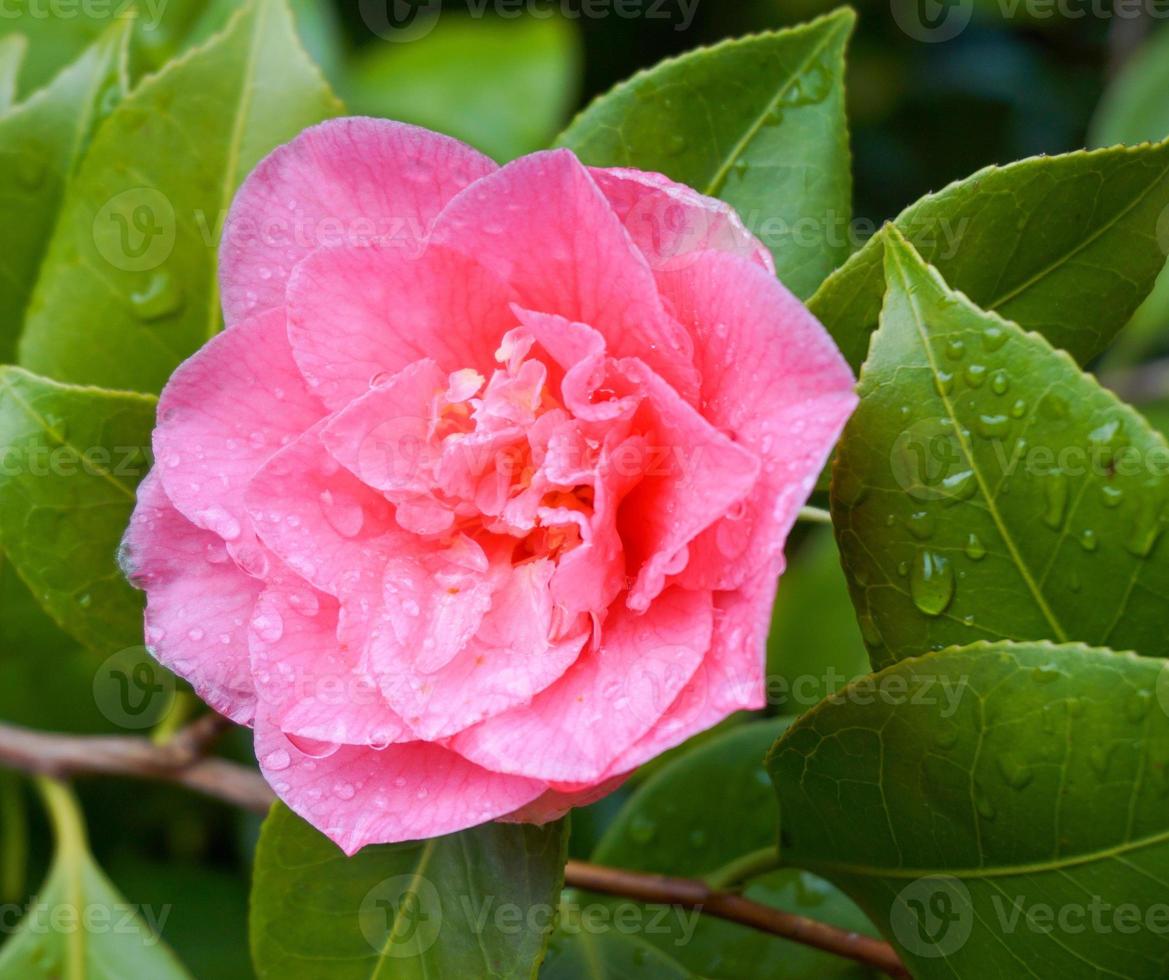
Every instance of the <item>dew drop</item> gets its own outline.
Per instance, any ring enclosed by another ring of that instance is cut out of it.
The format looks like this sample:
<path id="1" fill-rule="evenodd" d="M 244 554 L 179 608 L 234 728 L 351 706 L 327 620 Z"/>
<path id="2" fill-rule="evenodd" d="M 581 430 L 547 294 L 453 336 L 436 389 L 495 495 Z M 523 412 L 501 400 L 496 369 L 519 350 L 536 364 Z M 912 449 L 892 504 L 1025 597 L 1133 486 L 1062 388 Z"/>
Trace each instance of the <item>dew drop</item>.
<path id="1" fill-rule="evenodd" d="M 934 736 L 934 742 L 937 747 L 943 750 L 947 750 L 952 748 L 957 744 L 959 736 L 958 728 L 951 726 L 947 726 L 937 730 Z"/>
<path id="2" fill-rule="evenodd" d="M 1037 683 L 1046 685 L 1058 681 L 1064 676 L 1057 665 L 1053 663 L 1047 664 L 1035 667 L 1031 672 L 1031 679 Z"/>
<path id="3" fill-rule="evenodd" d="M 866 613 L 859 616 L 858 620 L 863 639 L 866 645 L 871 648 L 881 648 L 884 644 L 883 637 L 871 615 Z"/>
<path id="4" fill-rule="evenodd" d="M 1153 702 L 1153 692 L 1146 689 L 1138 691 L 1126 701 L 1124 712 L 1126 717 L 1130 723 L 1138 724 L 1146 717 Z"/>
<path id="5" fill-rule="evenodd" d="M 353 497 L 343 492 L 325 489 L 319 496 L 322 513 L 328 522 L 342 537 L 351 538 L 359 534 L 364 525 L 365 515 L 362 505 Z"/>
<path id="6" fill-rule="evenodd" d="M 1068 483 L 1066 475 L 1059 471 L 1054 471 L 1047 476 L 1044 485 L 1045 507 L 1043 517 L 1044 523 L 1053 530 L 1058 530 L 1062 528 L 1067 507 L 1068 497 Z"/>
<path id="7" fill-rule="evenodd" d="M 964 551 L 968 558 L 975 561 L 979 561 L 986 556 L 987 551 L 982 541 L 975 533 L 970 532 Z"/>
<path id="8" fill-rule="evenodd" d="M 183 305 L 183 297 L 181 289 L 166 270 L 159 270 L 152 275 L 143 289 L 130 294 L 130 304 L 136 316 L 143 321 L 155 321 L 179 312 Z"/>
<path id="9" fill-rule="evenodd" d="M 975 782 L 973 789 L 974 802 L 977 813 L 984 819 L 990 821 L 994 820 L 996 816 L 996 810 L 992 802 L 979 782 Z"/>
<path id="10" fill-rule="evenodd" d="M 1125 545 L 1126 549 L 1136 557 L 1148 558 L 1163 530 L 1163 523 L 1156 510 L 1156 503 L 1148 497 L 1139 501 Z"/>
<path id="11" fill-rule="evenodd" d="M 239 538 L 242 532 L 239 522 L 228 512 L 221 507 L 212 507 L 196 513 L 195 516 L 199 523 L 208 530 L 218 535 L 226 541 L 233 541 Z"/>
<path id="12" fill-rule="evenodd" d="M 977 364 L 970 364 L 964 373 L 964 378 L 967 384 L 973 388 L 980 388 L 985 381 L 987 368 L 985 366 Z"/>
<path id="13" fill-rule="evenodd" d="M 914 603 L 920 611 L 930 616 L 938 616 L 948 607 L 954 596 L 955 584 L 952 566 L 946 557 L 936 552 L 921 548 L 916 554 L 910 577 L 910 592 Z"/>
<path id="14" fill-rule="evenodd" d="M 965 352 L 965 344 L 960 340 L 952 340 L 947 344 L 946 351 L 946 355 L 952 360 L 961 360 Z"/>
<path id="15" fill-rule="evenodd" d="M 1103 485 L 1100 489 L 1101 498 L 1104 506 L 1111 508 L 1117 507 L 1121 502 L 1123 498 L 1123 492 L 1120 488 L 1109 485 Z"/>
<path id="16" fill-rule="evenodd" d="M 1006 434 L 1009 424 L 1008 416 L 1000 414 L 982 414 L 976 420 L 975 427 L 982 437 L 988 439 L 1000 439 Z"/>
<path id="17" fill-rule="evenodd" d="M 1024 789 L 1032 780 L 1033 772 L 1029 764 L 1019 758 L 1009 755 L 1001 755 L 997 760 L 1000 773 L 1007 785 L 1016 790 Z"/>
<path id="18" fill-rule="evenodd" d="M 1005 371 L 999 370 L 992 376 L 991 383 L 991 389 L 997 395 L 1004 395 L 1009 389 L 1010 384 L 1009 379 Z"/>
<path id="19" fill-rule="evenodd" d="M 634 815 L 630 822 L 629 831 L 629 837 L 637 843 L 644 844 L 650 841 L 655 837 L 657 830 L 656 822 L 643 814 L 639 813 Z"/>
<path id="20" fill-rule="evenodd" d="M 935 528 L 935 517 L 930 511 L 919 511 L 910 515 L 906 522 L 906 527 L 917 540 L 926 540 L 933 536 Z"/>
<path id="21" fill-rule="evenodd" d="M 286 770 L 291 765 L 291 758 L 289 753 L 284 750 L 280 749 L 272 752 L 264 758 L 264 766 L 267 770 L 275 772 Z"/>
<path id="22" fill-rule="evenodd" d="M 997 351 L 1006 343 L 1007 337 L 1007 333 L 1003 328 L 996 326 L 991 326 L 984 331 L 982 337 L 985 348 L 991 352 Z"/>
<path id="23" fill-rule="evenodd" d="M 282 617 L 273 609 L 267 609 L 254 618 L 252 624 L 259 639 L 266 643 L 276 643 L 282 638 L 284 631 L 284 625 Z"/>

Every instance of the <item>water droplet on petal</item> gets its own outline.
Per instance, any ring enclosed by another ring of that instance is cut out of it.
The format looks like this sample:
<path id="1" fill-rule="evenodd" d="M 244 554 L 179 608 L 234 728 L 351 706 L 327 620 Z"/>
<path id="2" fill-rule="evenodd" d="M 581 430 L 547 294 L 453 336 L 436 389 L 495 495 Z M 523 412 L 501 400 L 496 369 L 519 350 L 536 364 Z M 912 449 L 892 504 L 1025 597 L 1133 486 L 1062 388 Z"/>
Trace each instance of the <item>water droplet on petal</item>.
<path id="1" fill-rule="evenodd" d="M 264 758 L 263 763 L 265 769 L 275 772 L 282 771 L 288 768 L 291 763 L 291 758 L 289 753 L 283 749 L 279 749 L 270 753 Z"/>

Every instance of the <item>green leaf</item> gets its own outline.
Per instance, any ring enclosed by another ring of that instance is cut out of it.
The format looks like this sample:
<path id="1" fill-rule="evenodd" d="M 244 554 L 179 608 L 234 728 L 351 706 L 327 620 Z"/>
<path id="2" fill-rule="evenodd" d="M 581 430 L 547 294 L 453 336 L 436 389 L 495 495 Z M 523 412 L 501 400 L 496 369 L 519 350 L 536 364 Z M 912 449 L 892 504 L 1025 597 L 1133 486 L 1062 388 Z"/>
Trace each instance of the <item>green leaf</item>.
<path id="1" fill-rule="evenodd" d="M 607 830 L 591 857 L 599 864 L 692 877 L 708 875 L 747 853 L 776 844 L 777 815 L 762 761 L 767 750 L 791 719 L 772 719 L 742 724 L 674 759 L 639 786 Z M 722 788 L 718 795 L 703 791 L 714 778 Z"/>
<path id="2" fill-rule="evenodd" d="M 341 108 L 298 42 L 286 0 L 254 0 L 231 21 L 225 32 L 144 81 L 101 126 L 70 188 L 33 297 L 19 359 L 29 369 L 66 381 L 146 391 L 158 391 L 175 367 L 221 328 L 221 317 L 215 271 L 216 243 L 235 189 L 255 164 L 274 147 Z"/>
<path id="3" fill-rule="evenodd" d="M 313 980 L 344 980 L 380 977 L 528 977 L 534 974 L 546 948 L 563 879 L 568 830 L 563 822 L 542 826 L 490 823 L 456 834 L 423 841 L 367 847 L 349 859 L 333 843 L 279 803 L 265 822 L 256 854 L 251 910 L 251 944 L 258 976 Z"/>
<path id="4" fill-rule="evenodd" d="M 0 363 L 13 361 L 26 306 L 59 211 L 66 182 L 73 172 L 100 117 L 123 95 L 118 69 L 128 36 L 128 24 L 120 21 L 57 76 L 50 85 L 0 117 L 0 161 L 11 178 L 0 184 L 0 221 L 5 229 L 6 246 L 0 253 Z"/>
<path id="5" fill-rule="evenodd" d="M 661 172 L 708 195 L 719 197 L 737 210 L 748 227 L 771 249 L 780 279 L 801 298 L 809 296 L 829 272 L 847 257 L 851 199 L 848 138 L 844 106 L 844 52 L 856 18 L 850 9 L 842 9 L 806 25 L 731 41 L 685 54 L 639 74 L 592 103 L 558 140 L 591 165 L 632 167 Z"/>
<path id="6" fill-rule="evenodd" d="M 743 724 L 699 746 L 664 766 L 634 792 L 595 849 L 591 859 L 599 864 L 686 877 L 718 877 L 750 853 L 776 848 L 778 812 L 763 762 L 767 750 L 791 719 L 774 719 Z M 848 962 L 742 926 L 672 908 L 663 913 L 624 900 L 587 895 L 581 920 L 588 922 L 590 904 L 608 909 L 611 921 L 641 922 L 642 938 L 698 976 L 736 980 L 744 976 L 780 976 L 788 978 L 869 977 L 868 972 Z M 752 899 L 791 912 L 821 919 L 850 930 L 875 932 L 851 901 L 825 882 L 803 871 L 774 871 L 747 875 L 745 894 Z"/>
<path id="7" fill-rule="evenodd" d="M 539 973 L 540 980 L 634 980 L 639 977 L 648 980 L 690 980 L 696 976 L 646 942 L 636 937 L 609 930 L 593 932 L 580 928 L 570 932 L 559 930 L 552 937 L 547 958 Z"/>
<path id="8" fill-rule="evenodd" d="M 1169 133 L 1169 101 L 1164 97 L 1169 84 L 1169 29 L 1162 27 L 1141 47 L 1108 88 L 1098 108 L 1091 127 L 1091 143 L 1100 146 L 1163 140 Z"/>
<path id="9" fill-rule="evenodd" d="M 1144 299 L 1165 263 L 1165 254 L 1157 239 L 1157 225 L 1169 201 L 1169 143 L 1029 159 L 1003 167 L 989 167 L 911 205 L 895 219 L 894 224 L 954 287 L 979 305 L 1042 335 L 1083 363 L 1104 349 Z M 889 235 L 883 230 L 826 281 L 808 304 L 836 340 L 854 369 L 862 363 L 877 321 L 885 286 L 882 265 L 883 246 Z"/>
<path id="10" fill-rule="evenodd" d="M 331 82 L 340 78 L 345 51 L 336 8 L 330 0 L 289 0 L 289 6 L 293 14 L 299 36 L 308 54 Z M 206 0 L 200 15 L 183 42 L 187 46 L 200 44 L 223 29 L 239 6 L 239 0 Z"/>
<path id="11" fill-rule="evenodd" d="M 134 36 L 127 57 L 127 67 L 135 78 L 161 67 L 176 51 L 178 42 L 188 29 L 205 0 L 89 0 L 74 3 L 69 0 L 5 0 L 5 18 L 0 18 L 0 35 L 19 33 L 27 35 L 29 46 L 20 74 L 17 94 L 23 98 L 45 85 L 67 65 L 73 61 L 104 32 L 115 27 L 126 30 Z"/>
<path id="12" fill-rule="evenodd" d="M 189 980 L 190 976 L 155 930 L 164 926 L 167 907 L 139 907 L 130 904 L 117 890 L 93 860 L 88 848 L 81 816 L 71 793 L 60 784 L 42 783 L 42 790 L 53 817 L 57 847 L 50 871 L 40 891 L 11 937 L 0 950 L 0 977 L 24 980 L 123 980 L 145 976 L 153 980 Z M 141 913 L 148 912 L 155 919 L 148 924 Z"/>
<path id="13" fill-rule="evenodd" d="M 6 112 L 17 100 L 17 87 L 20 70 L 27 48 L 27 38 L 21 34 L 12 34 L 0 38 L 0 113 Z"/>
<path id="14" fill-rule="evenodd" d="M 1163 140 L 1169 133 L 1169 102 L 1164 96 L 1169 80 L 1169 29 L 1161 28 L 1139 50 L 1109 87 L 1098 109 L 1091 128 L 1091 142 L 1096 145 Z M 1169 328 L 1169 265 L 1161 273 L 1153 290 L 1135 313 L 1119 340 L 1114 355 L 1128 363 L 1134 363 L 1146 356 L 1151 348 L 1158 346 Z M 1169 256 L 1169 210 L 1163 214 L 1157 228 L 1158 240 L 1163 253 Z"/>
<path id="15" fill-rule="evenodd" d="M 978 308 L 948 287 L 904 240 L 893 234 L 885 248 L 888 294 L 860 385 L 861 403 L 843 433 L 831 487 L 833 520 L 855 606 L 874 664 L 977 640 L 1074 640 L 1169 657 L 1165 612 L 1169 588 L 1169 550 L 1163 537 L 1169 481 L 1169 445 L 1137 414 L 1039 336 Z"/>
<path id="16" fill-rule="evenodd" d="M 407 43 L 372 43 L 351 64 L 345 87 L 346 102 L 354 112 L 415 123 L 462 139 L 501 162 L 545 147 L 566 121 L 576 95 L 581 61 L 575 27 L 561 17 L 525 17 L 517 22 L 447 14 L 438 19 L 430 32 Z"/>
<path id="17" fill-rule="evenodd" d="M 855 620 L 837 546 L 828 528 L 815 528 L 793 557 L 789 549 L 789 565 L 781 579 L 768 640 L 768 702 L 784 714 L 800 714 L 857 676 L 869 672 L 868 654 Z"/>
<path id="18" fill-rule="evenodd" d="M 142 642 L 141 596 L 125 582 L 114 557 L 135 502 L 135 487 L 147 470 L 156 401 L 150 396 L 61 385 L 14 367 L 0 368 L 0 544 L 40 603 L 64 630 L 83 643 L 107 654 Z"/>
<path id="19" fill-rule="evenodd" d="M 784 860 L 831 879 L 855 899 L 903 954 L 916 978 L 1162 977 L 1169 966 L 1165 897 L 1169 873 L 1169 780 L 1169 690 L 1162 662 L 1076 645 L 978 644 L 904 661 L 849 689 L 797 720 L 767 759 L 782 810 Z M 1130 929 L 1125 908 L 1138 910 L 1140 924 Z"/>

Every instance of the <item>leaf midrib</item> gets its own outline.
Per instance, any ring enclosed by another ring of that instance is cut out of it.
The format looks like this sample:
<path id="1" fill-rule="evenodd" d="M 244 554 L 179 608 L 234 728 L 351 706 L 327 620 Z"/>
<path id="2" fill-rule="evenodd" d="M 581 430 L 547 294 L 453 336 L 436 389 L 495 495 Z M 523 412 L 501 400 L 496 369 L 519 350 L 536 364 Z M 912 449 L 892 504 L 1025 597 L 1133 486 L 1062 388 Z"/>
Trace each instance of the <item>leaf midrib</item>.
<path id="1" fill-rule="evenodd" d="M 914 879 L 942 874 L 959 879 L 1000 878 L 1060 871 L 1115 858 L 1147 848 L 1169 843 L 1169 829 L 1155 834 L 1125 842 L 1118 845 L 1063 859 L 1010 866 L 997 866 L 970 868 L 951 868 L 942 866 L 931 868 L 892 868 L 828 861 L 803 860 L 789 862 L 791 866 L 819 873 L 826 872 L 872 878 Z"/>
<path id="2" fill-rule="evenodd" d="M 32 405 L 22 398 L 12 380 L 4 374 L 0 374 L 0 394 L 9 394 L 26 415 L 31 420 L 47 435 L 71 450 L 81 459 L 84 455 L 81 450 L 67 439 L 57 437 L 47 419 L 34 409 Z M 91 467 L 92 472 L 114 487 L 124 496 L 132 501 L 136 500 L 136 493 L 114 477 L 112 473 L 102 466 L 93 463 Z"/>
<path id="3" fill-rule="evenodd" d="M 746 148 L 758 133 L 795 82 L 819 56 L 829 44 L 835 40 L 844 21 L 842 19 L 830 25 L 820 41 L 779 89 L 728 154 L 705 188 L 702 193 L 711 197 L 720 197 L 723 186 L 732 168 Z"/>
<path id="4" fill-rule="evenodd" d="M 1155 179 L 1149 182 L 1145 189 L 1107 222 L 1101 225 L 1069 251 L 1058 257 L 1026 280 L 988 304 L 989 309 L 999 309 L 1016 298 L 1063 266 L 1109 231 L 1132 212 L 1160 183 L 1169 173 L 1168 162 Z"/>
<path id="5" fill-rule="evenodd" d="M 393 941 L 399 914 L 404 905 L 401 898 L 408 894 L 417 894 L 416 887 L 433 856 L 440 838 L 431 838 L 426 840 L 411 876 L 411 880 L 395 907 L 394 914 L 386 934 L 385 944 L 379 952 L 377 962 L 371 976 L 371 980 L 377 980 L 389 959 L 389 946 Z M 430 976 L 426 955 L 419 955 L 417 959 L 424 977 Z"/>
<path id="6" fill-rule="evenodd" d="M 1060 642 L 1068 642 L 1068 636 L 1043 595 L 1030 570 L 1024 562 L 1012 535 L 999 511 L 996 501 L 975 458 L 972 447 L 966 437 L 953 404 L 947 395 L 937 386 L 938 396 L 954 426 L 955 435 L 970 466 L 987 506 L 987 510 L 1010 554 L 1011 558 L 1041 611 Z M 936 383 L 940 372 L 917 300 L 908 282 L 901 258 L 893 245 L 893 254 L 906 298 L 913 314 L 914 328 L 929 364 L 930 371 Z"/>

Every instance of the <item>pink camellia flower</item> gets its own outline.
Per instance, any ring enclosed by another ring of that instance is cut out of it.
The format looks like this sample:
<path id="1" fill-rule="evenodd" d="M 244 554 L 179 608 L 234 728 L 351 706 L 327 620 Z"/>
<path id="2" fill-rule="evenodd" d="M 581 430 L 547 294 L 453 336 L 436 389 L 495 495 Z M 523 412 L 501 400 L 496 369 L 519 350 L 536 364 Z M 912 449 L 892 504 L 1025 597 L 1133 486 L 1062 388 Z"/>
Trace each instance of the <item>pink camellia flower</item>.
<path id="1" fill-rule="evenodd" d="M 161 397 L 154 442 L 157 464 L 142 486 L 122 555 L 129 577 L 148 593 L 147 640 L 152 652 L 222 714 L 254 728 L 257 759 L 279 798 L 351 853 L 368 844 L 440 835 L 496 818 L 541 822 L 606 793 L 639 764 L 736 711 L 764 705 L 764 644 L 786 536 L 855 401 L 850 371 L 822 327 L 776 279 L 769 255 L 726 206 L 653 173 L 585 167 L 566 149 L 535 154 L 501 167 L 459 142 L 395 122 L 350 117 L 314 127 L 261 162 L 237 194 L 225 227 L 219 273 L 227 329 L 177 370 Z"/>

